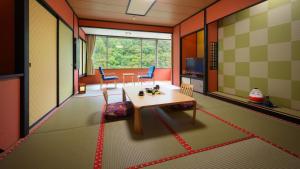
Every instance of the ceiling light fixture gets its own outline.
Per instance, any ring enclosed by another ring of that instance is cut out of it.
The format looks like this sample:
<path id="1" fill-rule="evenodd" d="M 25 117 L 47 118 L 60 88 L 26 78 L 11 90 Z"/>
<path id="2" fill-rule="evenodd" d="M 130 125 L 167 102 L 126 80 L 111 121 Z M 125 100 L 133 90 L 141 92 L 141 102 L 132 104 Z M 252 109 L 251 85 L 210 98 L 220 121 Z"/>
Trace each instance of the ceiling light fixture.
<path id="1" fill-rule="evenodd" d="M 127 7 L 126 14 L 130 15 L 134 15 L 143 16 L 147 15 L 147 14 L 154 4 L 155 4 L 156 0 L 129 0 L 128 6 Z"/>

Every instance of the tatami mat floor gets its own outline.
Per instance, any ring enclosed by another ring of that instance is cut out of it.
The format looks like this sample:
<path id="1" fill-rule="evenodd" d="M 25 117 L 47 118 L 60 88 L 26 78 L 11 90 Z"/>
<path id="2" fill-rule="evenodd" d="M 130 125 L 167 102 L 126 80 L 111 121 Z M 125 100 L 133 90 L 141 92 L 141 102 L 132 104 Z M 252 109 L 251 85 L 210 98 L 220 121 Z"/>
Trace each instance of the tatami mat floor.
<path id="1" fill-rule="evenodd" d="M 222 147 L 208 151 L 191 155 L 191 156 L 180 158 L 162 163 L 159 165 L 154 165 L 145 168 L 158 169 L 164 169 L 168 168 L 173 169 L 225 169 L 223 168 L 232 169 L 295 169 L 300 167 L 299 159 L 295 157 L 292 157 L 285 153 L 277 149 L 275 149 L 270 145 L 257 139 L 251 139 Z"/>
<path id="2" fill-rule="evenodd" d="M 147 109 L 143 111 L 142 116 L 144 131 L 144 135 L 140 136 L 133 133 L 131 118 L 112 122 L 105 122 L 104 125 L 100 125 L 101 117 L 101 108 L 103 104 L 103 97 L 98 85 L 88 86 L 88 92 L 84 95 L 78 95 L 73 97 L 40 127 L 20 145 L 0 161 L 0 169 L 83 169 L 102 168 L 109 169 L 150 167 L 151 168 L 220 168 L 287 168 L 299 168 L 300 164 L 299 156 L 300 152 L 300 126 L 279 120 L 257 112 L 239 107 L 210 97 L 195 93 L 194 97 L 198 100 L 198 107 L 196 125 L 191 124 L 191 111 L 171 111 L 167 109 Z M 110 102 L 121 101 L 121 89 L 109 89 Z M 103 133 L 103 142 L 97 143 L 100 139 Z M 95 159 L 98 165 L 94 166 Z M 105 127 L 101 130 L 101 126 Z"/>

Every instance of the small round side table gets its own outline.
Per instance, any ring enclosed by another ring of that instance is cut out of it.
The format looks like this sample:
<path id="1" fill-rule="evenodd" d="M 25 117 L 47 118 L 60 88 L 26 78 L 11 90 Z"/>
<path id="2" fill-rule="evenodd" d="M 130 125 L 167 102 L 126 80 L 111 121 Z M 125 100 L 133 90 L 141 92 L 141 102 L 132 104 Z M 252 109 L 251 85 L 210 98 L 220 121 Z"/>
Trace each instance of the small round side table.
<path id="1" fill-rule="evenodd" d="M 127 77 L 131 77 L 131 81 L 135 86 L 134 82 L 134 80 L 135 74 L 133 73 L 123 73 L 123 86 L 125 86 L 126 80 Z"/>

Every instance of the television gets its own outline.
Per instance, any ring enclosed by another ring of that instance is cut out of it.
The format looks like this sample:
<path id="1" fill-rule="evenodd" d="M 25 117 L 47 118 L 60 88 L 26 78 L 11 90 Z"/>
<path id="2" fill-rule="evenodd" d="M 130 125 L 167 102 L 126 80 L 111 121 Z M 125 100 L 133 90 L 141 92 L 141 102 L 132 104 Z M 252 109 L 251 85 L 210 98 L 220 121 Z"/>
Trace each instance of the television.
<path id="1" fill-rule="evenodd" d="M 203 58 L 191 57 L 187 58 L 186 59 L 186 72 L 187 74 L 196 75 L 203 75 L 204 71 L 203 64 L 204 64 L 203 62 Z"/>

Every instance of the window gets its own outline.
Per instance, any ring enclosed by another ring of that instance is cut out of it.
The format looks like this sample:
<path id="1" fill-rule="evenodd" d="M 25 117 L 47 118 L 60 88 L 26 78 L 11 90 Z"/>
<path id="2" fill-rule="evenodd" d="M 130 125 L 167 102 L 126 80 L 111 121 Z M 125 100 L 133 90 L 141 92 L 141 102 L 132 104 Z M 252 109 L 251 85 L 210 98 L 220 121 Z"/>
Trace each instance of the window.
<path id="1" fill-rule="evenodd" d="M 107 54 L 108 50 L 107 45 L 107 37 L 101 36 L 97 36 L 96 38 L 95 47 L 93 55 L 93 62 L 94 68 L 97 68 L 97 70 L 100 66 L 104 68 L 107 68 Z"/>
<path id="2" fill-rule="evenodd" d="M 140 50 L 141 41 L 140 39 L 126 38 L 117 38 L 112 37 L 108 38 L 108 61 L 107 59 L 108 68 L 138 68 L 140 67 L 141 55 L 141 48 Z"/>
<path id="3" fill-rule="evenodd" d="M 158 52 L 157 57 L 158 61 L 157 62 L 157 66 L 161 68 L 170 68 L 171 66 L 171 41 L 169 40 L 158 40 L 157 49 L 157 54 Z"/>
<path id="4" fill-rule="evenodd" d="M 143 39 L 142 42 L 142 66 L 143 68 L 147 68 L 151 66 L 152 65 L 156 65 L 156 40 L 149 40 Z"/>
<path id="5" fill-rule="evenodd" d="M 95 70 L 100 66 L 104 68 L 114 69 L 129 68 L 147 68 L 151 66 L 151 65 L 155 65 L 159 68 L 171 68 L 171 40 L 146 39 L 138 38 L 119 37 L 107 36 L 97 36 L 93 56 L 93 63 Z"/>

